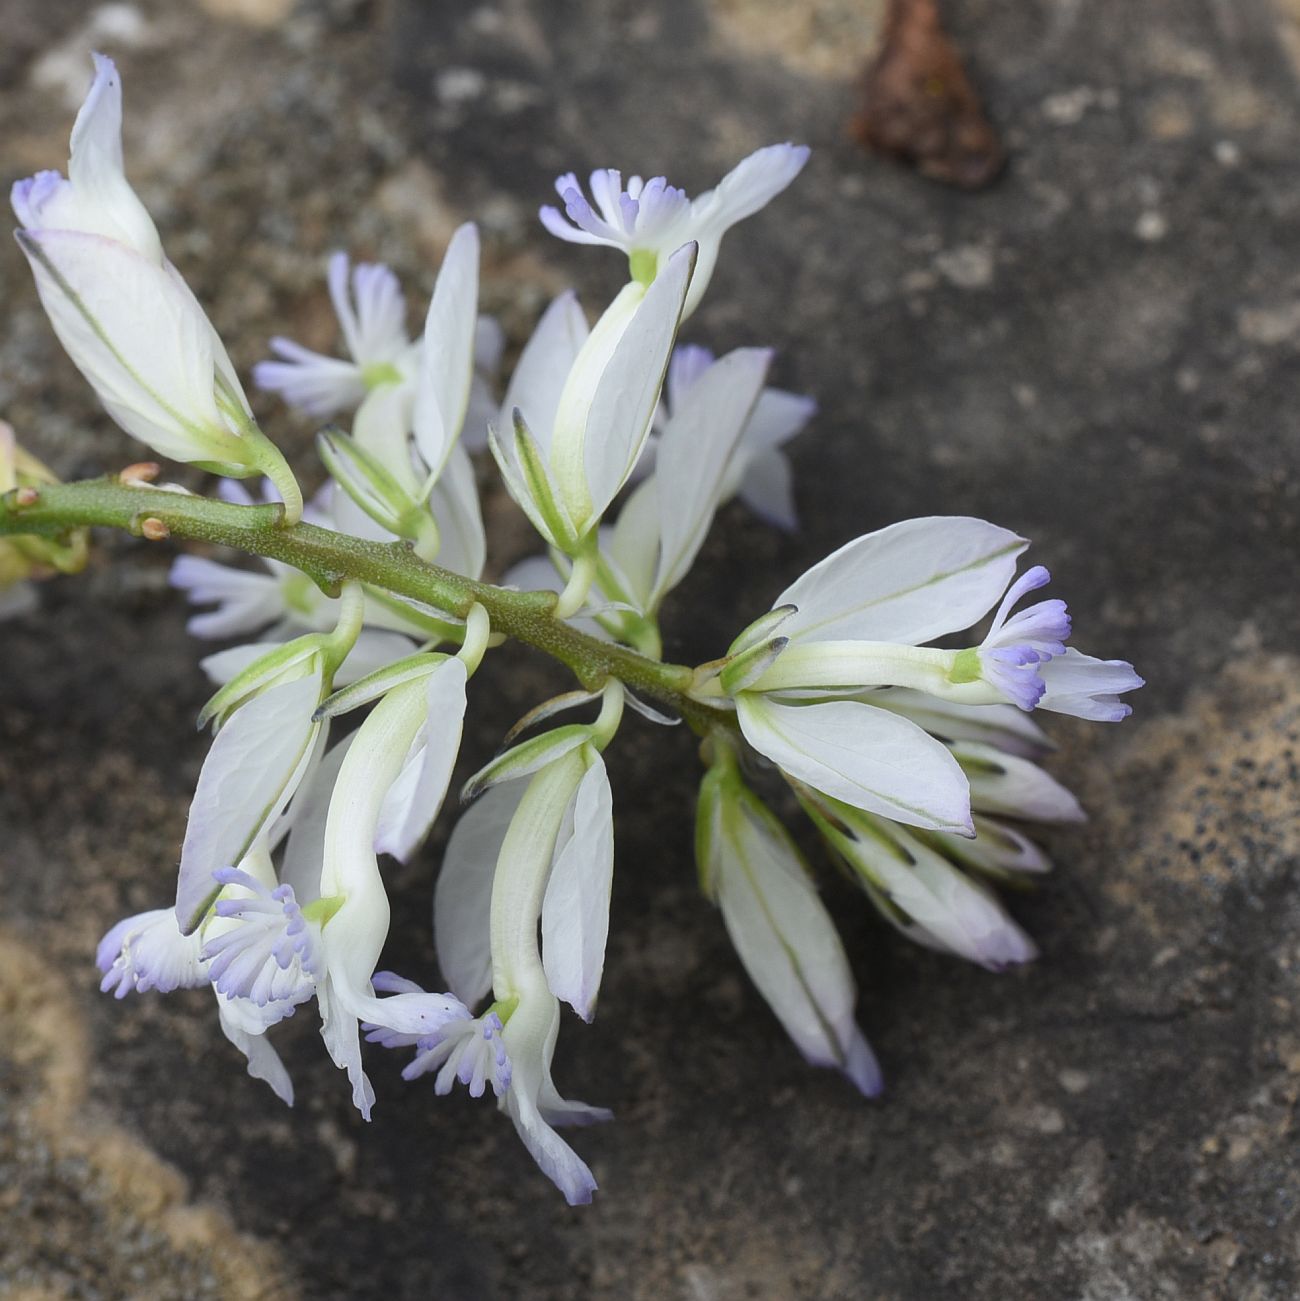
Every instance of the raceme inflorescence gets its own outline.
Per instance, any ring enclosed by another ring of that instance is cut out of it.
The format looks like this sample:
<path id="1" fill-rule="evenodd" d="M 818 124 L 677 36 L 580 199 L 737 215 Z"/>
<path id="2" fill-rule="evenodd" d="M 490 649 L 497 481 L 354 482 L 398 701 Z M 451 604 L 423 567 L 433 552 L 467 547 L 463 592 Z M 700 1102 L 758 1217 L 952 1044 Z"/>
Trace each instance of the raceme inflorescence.
<path id="1" fill-rule="evenodd" d="M 254 381 L 327 425 L 316 441 L 329 481 L 310 501 L 257 421 L 221 342 L 122 170 L 120 77 L 110 59 L 96 57 L 94 82 L 73 128 L 68 176 L 46 171 L 13 186 L 18 238 L 57 336 L 119 426 L 160 454 L 222 476 L 216 497 L 151 483 L 159 467 L 145 462 L 109 478 L 62 485 L 0 425 L 0 612 L 29 613 L 33 579 L 83 565 L 89 525 L 218 544 L 261 559 L 257 569 L 182 554 L 171 577 L 197 607 L 192 633 L 237 643 L 202 660 L 217 689 L 199 718 L 214 734 L 191 803 L 174 899 L 112 925 L 97 950 L 103 989 L 116 995 L 209 986 L 221 1030 L 276 1095 L 291 1103 L 293 1086 L 272 1042 L 276 1025 L 308 1004 L 363 1116 L 375 1102 L 363 1063 L 362 1038 L 403 1053 L 405 1079 L 493 1095 L 542 1169 L 573 1204 L 590 1200 L 596 1181 L 558 1128 L 608 1118 L 607 1110 L 562 1098 L 551 1078 L 563 1003 L 589 1022 L 598 1010 L 614 861 L 613 798 L 603 756 L 630 711 L 695 732 L 704 768 L 694 831 L 699 875 L 754 983 L 809 1063 L 836 1067 L 866 1096 L 880 1091 L 880 1068 L 856 1022 L 851 966 L 794 837 L 773 807 L 801 808 L 832 855 L 889 923 L 915 941 L 996 970 L 1032 959 L 1035 949 L 993 890 L 1048 870 L 1034 827 L 1080 820 L 1078 802 L 1037 764 L 1049 745 L 1033 716 L 1044 710 L 1115 723 L 1130 711 L 1119 697 L 1142 683 L 1129 664 L 1076 651 L 1064 602 L 1028 599 L 1049 581 L 1041 565 L 1018 570 L 1026 540 L 997 525 L 963 516 L 909 519 L 850 541 L 786 588 L 712 661 L 693 667 L 663 661 L 659 613 L 696 558 L 719 504 L 736 497 L 780 528 L 796 524 L 786 444 L 813 416 L 812 401 L 767 385 L 771 351 L 745 346 L 718 357 L 677 337 L 706 290 L 727 229 L 761 209 L 797 178 L 809 151 L 787 143 L 757 150 L 703 196 L 609 169 L 556 182 L 563 208 L 542 207 L 543 226 L 563 240 L 621 250 L 630 278 L 592 325 L 572 292 L 549 304 L 506 381 L 501 327 L 478 312 L 479 239 L 470 223 L 450 239 L 420 335 L 410 337 L 404 295 L 389 268 L 332 257 L 327 279 L 347 356 L 325 356 L 278 337 Z M 469 683 L 488 654 L 509 637 L 540 649 L 573 670 L 574 689 L 533 707 L 465 787 L 435 887 L 435 939 L 442 976 L 378 971 L 391 916 L 379 858 L 415 856 L 444 802 L 460 744 Z M 545 546 L 492 585 L 477 481 L 491 463 Z"/>

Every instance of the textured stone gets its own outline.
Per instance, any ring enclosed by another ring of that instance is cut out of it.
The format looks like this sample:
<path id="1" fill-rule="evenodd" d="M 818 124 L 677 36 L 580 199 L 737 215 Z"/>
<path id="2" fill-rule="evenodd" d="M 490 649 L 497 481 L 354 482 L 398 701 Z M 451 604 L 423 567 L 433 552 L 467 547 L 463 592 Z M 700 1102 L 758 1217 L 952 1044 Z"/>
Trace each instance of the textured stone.
<path id="1" fill-rule="evenodd" d="M 561 1087 L 616 1109 L 617 1124 L 576 1137 L 603 1186 L 592 1208 L 567 1210 L 490 1107 L 401 1084 L 394 1061 L 373 1060 L 380 1101 L 372 1126 L 357 1120 L 305 1014 L 284 1027 L 300 1102 L 288 1112 L 243 1071 L 200 994 L 115 1004 L 96 993 L 93 942 L 116 917 L 166 899 L 202 743 L 190 726 L 205 691 L 165 576 L 168 548 L 104 538 L 89 574 L 46 589 L 42 616 L 4 625 L 0 705 L 0 1212 L 0 1291 L 16 1296 L 813 1299 L 1214 1298 L 1284 1301 L 1299 1291 L 1300 1175 L 1292 1119 L 1300 1092 L 1299 667 L 1300 435 L 1294 352 L 1300 177 L 1292 3 L 1108 7 L 1104 23 L 1070 0 L 950 5 L 950 20 L 1013 159 L 1001 185 L 978 198 L 948 192 L 862 154 L 842 133 L 854 105 L 848 5 L 816 6 L 832 45 L 774 46 L 766 2 L 320 3 L 261 29 L 162 1 L 140 2 L 149 43 L 119 53 L 126 78 L 130 169 L 169 246 L 245 369 L 276 331 L 329 342 L 322 258 L 337 245 L 393 262 L 417 303 L 432 283 L 431 253 L 459 217 L 488 212 L 485 296 L 518 344 L 552 288 L 573 276 L 591 304 L 617 285 L 617 258 L 552 243 L 529 217 L 559 171 L 614 164 L 707 186 L 748 148 L 790 137 L 816 146 L 806 176 L 767 213 L 733 232 L 691 335 L 714 346 L 775 344 L 779 383 L 817 395 L 822 414 L 794 451 L 805 532 L 789 541 L 729 508 L 668 617 L 672 656 L 709 658 L 797 572 L 851 535 L 913 513 L 980 513 L 1024 532 L 1072 600 L 1083 645 L 1134 660 L 1151 681 L 1123 729 L 1059 726 L 1055 771 L 1079 790 L 1093 821 L 1053 840 L 1059 873 L 1012 906 L 1044 949 L 1036 969 L 996 978 L 904 945 L 833 875 L 825 883 L 862 987 L 861 1020 L 884 1062 L 890 1092 L 873 1106 L 800 1061 L 743 977 L 693 879 L 689 738 L 631 723 L 612 756 L 619 857 L 608 973 L 595 1026 L 566 1022 L 557 1061 Z M 69 476 L 139 460 L 57 352 L 18 252 L 0 252 L 0 413 Z M 62 90 L 33 86 L 31 68 L 85 19 L 84 5 L 12 0 L 1 57 L 0 132 L 14 174 L 63 159 L 69 117 Z M 387 958 L 398 970 L 433 972 L 427 903 L 442 832 L 419 862 L 389 871 L 397 919 Z M 492 667 L 467 734 L 467 770 L 555 675 L 520 655 L 517 681 Z M 309 474 L 311 428 L 266 404 L 268 427 Z M 965 288 L 943 259 L 952 250 L 988 251 L 990 277 Z M 492 557 L 500 568 L 528 545 L 517 526 Z"/>

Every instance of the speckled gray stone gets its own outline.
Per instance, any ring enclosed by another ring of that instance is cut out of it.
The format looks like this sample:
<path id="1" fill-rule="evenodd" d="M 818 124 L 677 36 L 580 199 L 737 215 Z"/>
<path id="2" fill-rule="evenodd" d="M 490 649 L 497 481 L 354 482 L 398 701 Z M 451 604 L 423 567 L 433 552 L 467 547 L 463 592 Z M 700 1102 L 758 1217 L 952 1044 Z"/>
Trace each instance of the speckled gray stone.
<path id="1" fill-rule="evenodd" d="M 245 368 L 274 331 L 331 344 L 320 260 L 339 244 L 392 261 L 415 293 L 428 290 L 439 243 L 463 216 L 483 219 L 486 299 L 518 344 L 548 294 L 572 279 L 593 303 L 618 284 L 618 259 L 552 242 L 532 219 L 556 172 L 616 164 L 702 188 L 751 147 L 790 137 L 815 146 L 806 175 L 770 210 L 733 233 L 691 335 L 716 347 L 773 343 L 779 383 L 818 396 L 822 415 L 795 449 L 804 532 L 787 540 L 728 508 L 667 623 L 671 656 L 708 658 L 806 565 L 851 536 L 908 514 L 979 513 L 1024 532 L 1071 600 L 1081 645 L 1135 661 L 1151 682 L 1122 729 L 1061 725 L 1055 768 L 1093 812 L 1088 828 L 1053 838 L 1059 873 L 1012 907 L 1044 949 L 1034 969 L 999 978 L 906 946 L 829 872 L 826 887 L 862 985 L 861 1019 L 885 1066 L 890 1091 L 875 1105 L 801 1062 L 744 978 L 693 882 L 691 739 L 632 721 L 612 756 L 619 855 L 609 962 L 596 1025 L 565 1024 L 556 1065 L 561 1089 L 615 1108 L 618 1123 L 576 1137 L 602 1186 L 592 1208 L 568 1210 L 489 1106 L 401 1083 L 395 1061 L 375 1057 L 376 1121 L 359 1122 L 305 1015 L 285 1028 L 299 1103 L 288 1113 L 243 1072 L 199 994 L 114 1004 L 96 993 L 93 941 L 119 915 L 165 902 L 203 742 L 190 727 L 204 691 L 180 604 L 164 587 L 169 549 L 105 538 L 89 573 L 46 589 L 44 615 L 4 626 L 0 702 L 0 1294 L 25 1297 L 604 1298 L 695 1301 L 1292 1298 L 1300 1289 L 1300 1176 L 1293 1117 L 1300 1090 L 1299 665 L 1300 433 L 1300 154 L 1294 1 L 1088 6 L 1069 0 L 951 5 L 951 22 L 1013 157 L 1004 182 L 973 198 L 864 157 L 846 137 L 859 10 L 848 1 L 694 0 L 474 4 L 151 2 L 121 58 L 130 169 L 178 261 Z M 136 460 L 57 352 L 16 249 L 0 253 L 0 413 L 68 476 Z M 10 0 L 0 64 L 0 134 L 6 178 L 60 162 L 73 109 L 48 54 L 88 19 L 72 0 Z M 401 971 L 433 972 L 427 905 L 442 831 L 418 863 L 388 873 L 397 915 L 387 960 Z M 486 673 L 466 742 L 471 767 L 553 674 L 524 655 Z M 310 428 L 266 405 L 268 426 L 309 474 Z M 528 535 L 497 496 L 498 566 L 524 552 Z"/>

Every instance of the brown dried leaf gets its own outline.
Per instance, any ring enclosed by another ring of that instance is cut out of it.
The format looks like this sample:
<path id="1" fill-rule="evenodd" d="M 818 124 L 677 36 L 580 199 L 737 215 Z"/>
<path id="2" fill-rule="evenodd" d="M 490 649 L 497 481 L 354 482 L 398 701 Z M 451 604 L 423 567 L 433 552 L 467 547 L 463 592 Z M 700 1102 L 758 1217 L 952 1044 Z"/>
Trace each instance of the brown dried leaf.
<path id="1" fill-rule="evenodd" d="M 995 178 L 1005 163 L 1005 154 L 963 66 L 957 50 L 943 28 L 936 0 L 891 0 L 884 24 L 882 50 L 866 73 L 862 109 L 849 123 L 856 138 L 867 148 L 911 164 L 929 178 L 966 189 L 982 188 Z"/>

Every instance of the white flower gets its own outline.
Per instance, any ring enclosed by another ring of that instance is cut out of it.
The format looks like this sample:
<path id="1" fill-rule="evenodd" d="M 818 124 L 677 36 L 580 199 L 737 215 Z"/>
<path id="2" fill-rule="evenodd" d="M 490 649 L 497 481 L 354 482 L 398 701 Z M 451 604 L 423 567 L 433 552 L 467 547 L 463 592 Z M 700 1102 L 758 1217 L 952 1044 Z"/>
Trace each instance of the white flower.
<path id="1" fill-rule="evenodd" d="M 906 687 L 958 703 L 985 706 L 1008 701 L 1027 711 L 1036 707 L 1118 720 L 1128 711 L 1113 708 L 1114 696 L 1099 706 L 1092 696 L 1136 688 L 1142 682 L 1127 664 L 1070 657 L 1065 688 L 1046 694 L 1051 662 L 1064 658 L 1071 627 L 1064 602 L 1047 600 L 1011 614 L 1016 600 L 1050 580 L 1046 569 L 1037 565 L 1013 581 L 1016 557 L 1026 544 L 1013 534 L 977 519 L 936 517 L 903 522 L 856 540 L 815 566 L 780 596 L 774 609 L 787 611 L 779 626 L 781 637 L 766 644 L 772 657 L 743 683 L 753 690 L 799 697 L 856 696 L 877 687 Z M 953 652 L 919 644 L 971 625 L 1001 597 L 990 630 L 979 645 Z M 722 673 L 722 684 L 740 674 L 739 662 Z"/>
<path id="2" fill-rule="evenodd" d="M 988 888 L 972 879 L 903 828 L 841 806 L 835 809 L 836 826 L 823 825 L 823 834 L 858 873 L 885 917 L 911 938 L 997 971 L 1033 960 L 1038 954 L 1033 942 L 1003 908 Z"/>
<path id="3" fill-rule="evenodd" d="M 654 615 L 666 594 L 685 577 L 699 552 L 720 502 L 724 499 L 731 462 L 761 393 L 771 354 L 765 349 L 737 349 L 710 365 L 676 400 L 657 440 L 654 474 L 640 485 L 624 506 L 604 548 L 615 574 L 623 579 L 615 591 L 603 586 L 607 599 L 632 602 L 641 613 Z"/>
<path id="4" fill-rule="evenodd" d="M 379 871 L 375 847 L 386 799 L 409 762 L 419 765 L 418 785 L 431 786 L 422 779 L 426 771 L 449 772 L 459 741 L 459 726 L 428 736 L 424 754 L 416 744 L 428 719 L 430 691 L 426 682 L 416 680 L 394 689 L 381 700 L 359 729 L 344 756 L 330 801 L 323 836 L 323 856 L 317 893 L 328 915 L 321 925 L 321 977 L 316 986 L 324 1040 L 335 1064 L 348 1072 L 355 1104 L 367 1119 L 375 1097 L 361 1065 L 359 1022 L 425 1038 L 437 1032 L 445 1022 L 464 1015 L 463 1005 L 451 995 L 400 993 L 380 1001 L 371 983 L 389 926 L 389 904 Z M 432 791 L 435 808 L 421 811 L 431 820 L 442 791 Z"/>
<path id="5" fill-rule="evenodd" d="M 769 387 L 762 390 L 730 455 L 720 495 L 722 501 L 737 497 L 766 521 L 791 532 L 799 525 L 793 497 L 792 470 L 783 446 L 801 432 L 818 408 L 814 399 Z M 648 471 L 663 428 L 687 400 L 692 389 L 716 362 L 712 351 L 698 345 L 678 345 L 670 361 L 661 407 L 656 415 L 656 432 L 648 442 L 643 465 Z"/>
<path id="6" fill-rule="evenodd" d="M 571 555 L 581 551 L 639 460 L 655 410 L 681 312 L 695 249 L 690 245 L 675 253 L 649 288 L 635 282 L 624 287 L 589 335 L 582 339 L 557 395 L 549 362 L 564 357 L 579 337 L 573 300 L 559 299 L 540 324 L 523 378 L 513 381 L 506 400 L 518 402 L 510 423 L 490 433 L 491 446 L 509 490 L 546 540 Z"/>
<path id="7" fill-rule="evenodd" d="M 839 936 L 811 881 L 805 862 L 782 825 L 739 777 L 733 758 L 712 767 L 701 788 L 697 818 L 697 855 L 702 884 L 721 909 L 727 930 L 747 971 L 806 1059 L 814 1065 L 838 1067 L 868 1097 L 882 1091 L 880 1067 L 854 1019 L 856 989 Z"/>
<path id="8" fill-rule="evenodd" d="M 128 432 L 166 456 L 238 477 L 261 471 L 276 480 L 291 519 L 301 510 L 300 493 L 282 457 L 258 430 L 226 351 L 189 288 L 164 256 L 155 226 L 124 176 L 121 142 L 121 82 L 112 60 L 96 54 L 94 82 L 74 125 L 67 179 L 51 171 L 14 184 L 10 199 L 21 226 L 17 238 L 33 269 L 40 297 L 62 344 L 116 421 Z"/>
<path id="9" fill-rule="evenodd" d="M 554 186 L 564 202 L 568 222 L 554 206 L 542 206 L 539 215 L 549 232 L 572 243 L 609 245 L 628 254 L 633 279 L 647 283 L 657 275 L 668 255 L 691 240 L 699 244 L 699 255 L 683 315 L 693 313 L 711 278 L 723 235 L 735 224 L 763 208 L 797 176 L 809 157 L 809 148 L 786 143 L 761 148 L 741 161 L 716 187 L 692 199 L 659 176 L 647 181 L 632 175 L 624 186 L 620 172 L 609 168 L 591 173 L 589 201 L 573 173 L 558 177 Z"/>
<path id="10" fill-rule="evenodd" d="M 100 941 L 95 962 L 104 976 L 99 988 L 120 1000 L 130 993 L 154 990 L 165 993 L 176 989 L 201 986 L 207 979 L 201 956 L 201 938 L 196 935 L 183 936 L 177 925 L 174 909 L 165 908 L 127 917 L 110 929 Z"/>
<path id="11" fill-rule="evenodd" d="M 449 980 L 469 1004 L 479 1000 L 491 985 L 496 1000 L 480 1017 L 450 1016 L 430 1035 L 387 1023 L 370 1027 L 369 1039 L 394 1047 L 415 1046 L 417 1054 L 403 1073 L 408 1078 L 436 1070 L 435 1090 L 445 1093 L 458 1078 L 477 1096 L 489 1082 L 533 1158 L 573 1205 L 590 1201 L 596 1185 L 588 1167 L 555 1131 L 555 1125 L 585 1124 L 609 1118 L 608 1111 L 561 1098 L 551 1080 L 551 1066 L 559 1025 L 561 996 L 588 1018 L 593 1008 L 603 966 L 612 861 L 612 827 L 608 781 L 596 747 L 585 741 L 534 770 L 522 794 L 520 781 L 494 787 L 464 817 L 453 841 L 436 902 L 440 957 Z M 385 975 L 375 985 L 415 999 L 424 993 L 413 983 Z"/>
<path id="12" fill-rule="evenodd" d="M 301 991 L 301 980 L 291 978 L 292 997 L 272 998 L 270 986 L 276 984 L 275 994 L 284 993 L 283 967 L 294 965 L 309 948 L 310 940 L 299 928 L 290 938 L 290 952 L 265 923 L 253 935 L 270 940 L 261 962 L 246 948 L 232 952 L 244 969 L 222 966 L 219 989 L 207 951 L 209 943 L 220 946 L 223 934 L 237 933 L 238 918 L 249 902 L 269 895 L 276 882 L 265 840 L 252 849 L 240 870 L 227 869 L 228 883 L 219 887 L 234 907 L 225 917 L 210 912 L 199 930 L 187 935 L 180 931 L 174 909 L 162 909 L 126 918 L 111 929 L 100 942 L 95 959 L 104 977 L 100 988 L 120 999 L 132 992 L 158 991 L 213 985 L 222 1033 L 246 1056 L 250 1076 L 264 1080 L 283 1101 L 292 1106 L 293 1086 L 279 1057 L 266 1038 L 265 1030 L 293 1012 L 297 1002 L 311 995 Z M 280 900 L 263 914 L 282 911 L 292 919 L 292 889 L 286 886 L 275 890 Z M 251 989 L 265 988 L 268 996 L 257 1000 L 241 997 L 236 988 L 236 976 L 247 974 Z"/>
<path id="13" fill-rule="evenodd" d="M 340 250 L 329 257 L 327 279 L 330 295 L 350 360 L 327 357 L 284 337 L 273 337 L 269 347 L 281 360 L 259 362 L 252 373 L 258 388 L 280 394 L 286 402 L 310 415 L 325 417 L 357 407 L 369 391 L 379 386 L 409 382 L 414 375 L 417 352 L 406 330 L 406 304 L 395 274 L 384 264 L 361 263 L 351 268 L 348 255 Z"/>

